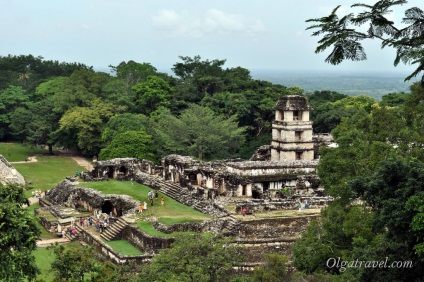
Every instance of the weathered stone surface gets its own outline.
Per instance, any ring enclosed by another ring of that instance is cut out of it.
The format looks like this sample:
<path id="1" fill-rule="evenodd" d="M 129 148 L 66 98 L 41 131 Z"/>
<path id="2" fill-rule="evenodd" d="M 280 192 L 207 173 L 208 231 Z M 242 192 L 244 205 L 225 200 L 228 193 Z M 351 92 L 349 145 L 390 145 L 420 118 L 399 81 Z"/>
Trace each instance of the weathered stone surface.
<path id="1" fill-rule="evenodd" d="M 6 160 L 1 154 L 0 157 L 0 183 L 4 185 L 8 183 L 25 184 L 25 182 L 24 177 Z"/>
<path id="2" fill-rule="evenodd" d="M 271 146 L 269 145 L 262 145 L 257 149 L 250 159 L 250 161 L 270 161 L 271 157 Z"/>
<path id="3" fill-rule="evenodd" d="M 119 216 L 130 213 L 133 213 L 138 210 L 139 202 L 126 195 L 115 195 L 111 194 L 105 195 L 93 189 L 87 188 L 82 188 L 78 187 L 79 183 L 68 179 L 66 179 L 52 189 L 48 191 L 45 197 L 48 201 L 54 205 L 64 204 L 69 207 L 76 208 L 80 207 L 86 210 L 91 211 L 95 209 L 100 210 L 104 209 L 107 204 L 114 216 Z"/>

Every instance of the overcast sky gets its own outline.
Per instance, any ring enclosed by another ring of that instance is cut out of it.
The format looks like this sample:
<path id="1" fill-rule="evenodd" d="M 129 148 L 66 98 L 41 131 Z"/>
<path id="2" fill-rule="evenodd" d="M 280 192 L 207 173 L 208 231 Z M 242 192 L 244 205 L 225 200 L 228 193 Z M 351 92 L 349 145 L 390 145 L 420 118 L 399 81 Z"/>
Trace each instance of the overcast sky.
<path id="1" fill-rule="evenodd" d="M 341 5 L 344 13 L 350 11 L 350 5 L 358 2 L 371 4 L 376 2 L 371 0 L 190 0 L 0 0 L 0 56 L 30 54 L 56 60 L 68 62 L 78 62 L 104 70 L 110 65 L 117 65 L 121 62 L 131 60 L 150 63 L 159 70 L 168 70 L 179 60 L 179 56 L 191 56 L 199 55 L 204 59 L 226 59 L 225 67 L 233 67 L 240 66 L 251 70 L 264 69 L 303 70 L 372 70 L 379 71 L 396 70 L 410 72 L 414 70 L 413 66 L 398 66 L 395 70 L 393 63 L 395 53 L 391 50 L 381 50 L 379 41 L 371 42 L 366 44 L 368 58 L 366 62 L 345 62 L 338 66 L 329 65 L 324 62 L 327 52 L 318 55 L 314 53 L 318 37 L 310 37 L 311 31 L 304 30 L 309 24 L 304 20 L 327 16 L 335 6 Z M 400 20 L 406 7 L 423 6 L 422 0 L 412 0 L 398 10 L 394 19 Z"/>

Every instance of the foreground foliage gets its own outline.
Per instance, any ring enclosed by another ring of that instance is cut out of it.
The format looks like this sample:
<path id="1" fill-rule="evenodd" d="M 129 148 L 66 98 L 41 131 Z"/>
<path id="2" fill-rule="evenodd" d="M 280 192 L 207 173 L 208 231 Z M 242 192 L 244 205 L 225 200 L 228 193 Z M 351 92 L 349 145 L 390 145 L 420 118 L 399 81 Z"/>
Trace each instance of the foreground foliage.
<path id="1" fill-rule="evenodd" d="M 424 276 L 424 212 L 424 171 L 422 107 L 424 99 L 424 88 L 417 82 L 411 87 L 412 93 L 406 96 L 404 103 L 393 107 L 377 104 L 372 105 L 370 111 L 359 111 L 352 116 L 343 118 L 341 123 L 332 131 L 338 148 L 322 148 L 321 159 L 318 167 L 319 175 L 326 188 L 327 193 L 335 197 L 335 201 L 322 211 L 322 219 L 310 225 L 300 240 L 296 242 L 294 250 L 294 263 L 296 268 L 307 273 L 331 273 L 344 280 L 365 281 L 414 281 Z M 382 261 L 411 263 L 403 267 L 345 267 L 328 265 L 328 259 L 339 258 L 344 261 Z"/>
<path id="2" fill-rule="evenodd" d="M 402 62 L 406 64 L 416 64 L 417 68 L 404 80 L 409 80 L 424 70 L 424 13 L 418 6 L 406 9 L 401 23 L 407 26 L 401 27 L 391 20 L 390 14 L 397 5 L 402 5 L 408 2 L 404 0 L 381 0 L 372 5 L 357 3 L 350 7 L 358 7 L 364 10 L 356 14 L 350 13 L 341 17 L 337 16 L 337 11 L 340 7 L 340 5 L 335 8 L 329 16 L 314 19 L 310 19 L 306 22 L 316 22 L 307 29 L 319 29 L 311 35 L 323 37 L 318 41 L 318 46 L 315 52 L 319 53 L 331 47 L 333 48 L 331 52 L 325 61 L 334 65 L 338 64 L 347 59 L 355 61 L 366 60 L 366 54 L 361 41 L 368 39 L 376 39 L 381 40 L 381 48 L 390 47 L 396 49 L 396 56 L 394 62 L 395 66 Z M 359 28 L 364 25 L 369 27 L 364 31 Z M 424 85 L 424 75 L 421 80 Z"/>
<path id="3" fill-rule="evenodd" d="M 36 242 L 39 237 L 40 232 L 34 221 L 34 217 L 27 212 L 22 206 L 29 203 L 24 195 L 24 187 L 19 185 L 12 184 L 4 185 L 0 185 L 0 275 L 0 281 L 19 281 L 25 279 L 33 281 L 39 272 L 32 253 L 36 246 Z"/>
<path id="4" fill-rule="evenodd" d="M 162 250 L 153 260 L 150 264 L 145 266 L 140 274 L 138 281 L 200 281 L 229 281 L 233 274 L 232 266 L 241 260 L 237 247 L 222 239 L 212 238 L 206 238 L 195 234 L 177 237 L 171 248 Z"/>

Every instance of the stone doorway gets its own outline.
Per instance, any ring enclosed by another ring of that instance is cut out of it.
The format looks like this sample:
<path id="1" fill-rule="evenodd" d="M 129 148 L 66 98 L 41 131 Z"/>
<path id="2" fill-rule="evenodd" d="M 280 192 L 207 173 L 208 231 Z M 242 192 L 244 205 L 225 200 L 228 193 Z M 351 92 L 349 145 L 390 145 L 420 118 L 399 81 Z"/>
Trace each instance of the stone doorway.
<path id="1" fill-rule="evenodd" d="M 102 213 L 110 214 L 113 210 L 113 204 L 109 201 L 105 201 L 102 206 L 101 209 L 102 209 Z"/>

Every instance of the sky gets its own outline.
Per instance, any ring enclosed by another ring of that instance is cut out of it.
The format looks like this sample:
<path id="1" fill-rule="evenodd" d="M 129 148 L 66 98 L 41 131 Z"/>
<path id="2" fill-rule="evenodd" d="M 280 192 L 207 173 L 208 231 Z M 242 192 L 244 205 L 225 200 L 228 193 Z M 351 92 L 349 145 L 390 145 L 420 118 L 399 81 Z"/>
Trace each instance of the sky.
<path id="1" fill-rule="evenodd" d="M 327 16 L 337 5 L 341 5 L 340 16 L 353 11 L 349 6 L 356 3 L 374 4 L 374 0 L 182 0 L 18 0 L 0 0 L 0 56 L 15 55 L 28 55 L 41 56 L 48 60 L 83 63 L 98 70 L 109 70 L 109 65 L 117 66 L 120 62 L 131 60 L 141 63 L 149 63 L 161 71 L 169 71 L 175 63 L 181 62 L 179 56 L 193 57 L 198 55 L 204 60 L 226 59 L 225 67 L 230 68 L 240 66 L 250 70 L 347 71 L 386 71 L 413 72 L 414 66 L 399 65 L 396 69 L 393 65 L 395 53 L 392 49 L 381 49 L 379 40 L 365 43 L 368 60 L 361 62 L 344 62 L 337 66 L 323 62 L 331 50 L 318 54 L 314 53 L 319 37 L 311 37 L 312 30 L 304 30 L 311 24 L 304 22 L 308 19 Z M 390 19 L 400 22 L 406 8 L 417 6 L 423 9 L 422 0 L 412 0 L 395 10 Z"/>

